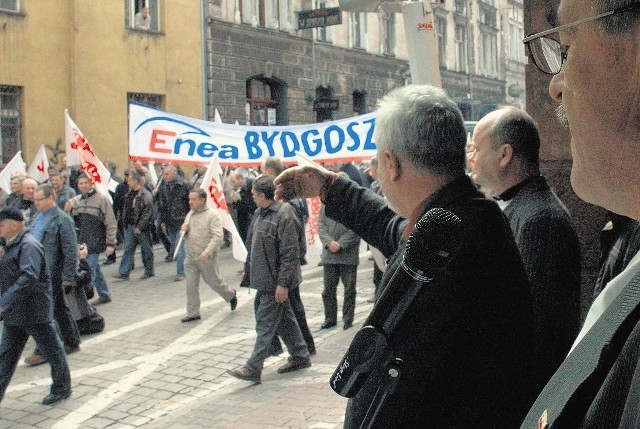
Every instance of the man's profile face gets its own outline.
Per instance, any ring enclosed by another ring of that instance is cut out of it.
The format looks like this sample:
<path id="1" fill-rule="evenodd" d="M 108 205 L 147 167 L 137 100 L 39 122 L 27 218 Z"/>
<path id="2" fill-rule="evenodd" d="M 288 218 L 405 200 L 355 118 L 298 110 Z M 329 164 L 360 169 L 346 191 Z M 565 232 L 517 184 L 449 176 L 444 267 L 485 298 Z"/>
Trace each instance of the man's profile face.
<path id="1" fill-rule="evenodd" d="M 16 193 L 17 194 L 21 193 L 22 184 L 20 179 L 16 178 L 15 179 L 11 179 L 10 184 L 10 186 L 12 193 Z"/>
<path id="2" fill-rule="evenodd" d="M 43 212 L 53 208 L 55 204 L 55 200 L 53 196 L 45 197 L 44 191 L 35 191 L 34 203 L 36 208 L 39 212 Z"/>
<path id="3" fill-rule="evenodd" d="M 77 183 L 78 188 L 81 193 L 85 194 L 91 191 L 93 187 L 91 180 L 87 178 L 80 178 Z"/>
<path id="4" fill-rule="evenodd" d="M 18 222 L 9 219 L 5 219 L 0 221 L 0 237 L 8 239 L 12 238 L 17 232 L 18 228 Z"/>
<path id="5" fill-rule="evenodd" d="M 206 199 L 202 199 L 197 192 L 190 192 L 189 195 L 188 199 L 189 201 L 189 205 L 192 210 L 198 210 L 202 208 L 206 205 Z"/>
<path id="6" fill-rule="evenodd" d="M 552 97 L 563 104 L 567 117 L 571 134 L 571 150 L 573 162 L 571 180 L 574 190 L 584 200 L 613 210 L 619 213 L 626 210 L 620 204 L 627 205 L 623 201 L 628 193 L 626 184 L 640 181 L 637 146 L 640 135 L 640 67 L 640 30 L 637 24 L 635 30 L 613 34 L 602 31 L 598 26 L 604 23 L 601 19 L 558 32 L 560 42 L 568 47 L 568 55 L 561 72 L 552 79 L 549 90 Z M 567 24 L 595 14 L 588 0 L 562 0 L 559 7 L 557 25 Z"/>
<path id="7" fill-rule="evenodd" d="M 176 170 L 171 168 L 165 167 L 163 171 L 163 176 L 164 180 L 168 182 L 172 182 L 176 180 L 177 178 L 177 172 Z"/>
<path id="8" fill-rule="evenodd" d="M 51 176 L 50 181 L 52 186 L 58 191 L 62 189 L 64 183 L 61 177 L 59 176 Z"/>
<path id="9" fill-rule="evenodd" d="M 475 182 L 483 186 L 493 189 L 500 188 L 499 183 L 498 173 L 500 169 L 500 158 L 498 150 L 494 149 L 489 133 L 494 121 L 485 116 L 475 127 L 472 138 L 472 147 L 473 151 L 471 157 L 472 172 L 471 177 Z"/>

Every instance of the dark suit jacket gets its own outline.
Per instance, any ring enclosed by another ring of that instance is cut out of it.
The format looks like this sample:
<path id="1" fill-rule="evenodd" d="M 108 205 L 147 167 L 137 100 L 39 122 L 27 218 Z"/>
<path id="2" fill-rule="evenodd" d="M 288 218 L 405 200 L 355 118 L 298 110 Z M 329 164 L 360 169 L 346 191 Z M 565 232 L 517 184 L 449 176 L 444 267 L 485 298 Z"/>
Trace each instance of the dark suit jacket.
<path id="1" fill-rule="evenodd" d="M 532 289 L 534 324 L 534 332 L 533 336 L 535 356 L 534 374 L 539 375 L 539 389 L 543 387 L 565 358 L 578 332 L 580 325 L 580 302 L 581 268 L 580 244 L 571 219 L 564 205 L 550 189 L 544 177 L 538 176 L 528 181 L 509 203 L 504 212 L 508 219 Z"/>
<path id="2" fill-rule="evenodd" d="M 505 217 L 495 202 L 485 199 L 466 176 L 462 176 L 436 193 L 425 209 L 441 207 L 454 213 L 463 221 L 463 245 L 446 269 L 423 288 L 388 341 L 396 356 L 404 360 L 404 370 L 395 393 L 388 398 L 381 411 L 374 427 L 387 428 L 514 428 L 520 423 L 532 400 L 529 365 L 532 315 L 529 287 L 522 264 Z M 401 261 L 406 245 L 399 241 L 408 222 L 394 213 L 383 199 L 368 189 L 357 186 L 349 180 L 338 177 L 326 196 L 326 214 L 349 228 L 390 258 L 381 286 L 385 288 Z M 358 428 L 376 391 L 381 370 L 374 372 L 357 395 L 348 402 L 345 428 Z"/>

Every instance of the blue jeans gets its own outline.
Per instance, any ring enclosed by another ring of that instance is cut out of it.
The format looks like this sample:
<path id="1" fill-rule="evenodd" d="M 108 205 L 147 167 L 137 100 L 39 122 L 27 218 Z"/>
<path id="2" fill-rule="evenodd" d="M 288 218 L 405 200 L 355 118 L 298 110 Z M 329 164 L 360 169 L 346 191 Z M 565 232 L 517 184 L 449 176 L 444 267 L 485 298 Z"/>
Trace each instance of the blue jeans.
<path id="1" fill-rule="evenodd" d="M 142 260 L 145 270 L 145 274 L 150 275 L 154 275 L 154 259 L 151 241 L 150 232 L 146 230 L 136 237 L 135 230 L 136 226 L 132 224 L 127 226 L 124 231 L 124 251 L 119 268 L 119 273 L 124 276 L 129 276 L 129 274 L 133 268 L 135 252 L 137 245 L 140 243 Z"/>
<path id="2" fill-rule="evenodd" d="M 87 257 L 87 261 L 90 267 L 92 272 L 92 280 L 100 297 L 106 298 L 110 298 L 110 292 L 103 274 L 100 268 L 99 257 L 99 253 L 89 253 Z"/>
<path id="3" fill-rule="evenodd" d="M 180 229 L 167 228 L 166 236 L 167 235 L 171 243 L 171 248 L 169 253 L 172 258 L 175 252 L 175 248 L 179 239 L 180 235 Z M 185 247 L 184 240 L 178 252 L 177 259 L 177 276 L 185 276 L 184 262 L 185 258 Z"/>
<path id="4" fill-rule="evenodd" d="M 52 320 L 51 322 L 26 326 L 4 325 L 0 346 L 0 402 L 13 375 L 29 336 L 33 337 L 51 368 L 52 386 L 49 393 L 64 395 L 71 392 L 70 373 L 62 343 Z"/>

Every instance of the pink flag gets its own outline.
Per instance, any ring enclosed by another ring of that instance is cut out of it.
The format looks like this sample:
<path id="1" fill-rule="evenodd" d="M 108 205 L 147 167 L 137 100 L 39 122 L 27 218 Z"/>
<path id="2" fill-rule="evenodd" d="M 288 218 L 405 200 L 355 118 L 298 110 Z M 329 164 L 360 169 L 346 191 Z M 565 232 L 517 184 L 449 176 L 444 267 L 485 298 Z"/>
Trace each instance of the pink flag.
<path id="1" fill-rule="evenodd" d="M 45 146 L 41 144 L 41 146 L 37 153 L 28 170 L 28 175 L 30 176 L 38 182 L 43 183 L 49 179 L 49 175 L 48 171 L 49 167 L 49 163 L 47 155 Z"/>
<path id="2" fill-rule="evenodd" d="M 66 132 L 67 148 L 67 166 L 79 164 L 81 168 L 88 176 L 92 181 L 96 190 L 106 196 L 107 196 L 111 202 L 111 197 L 108 191 L 108 187 L 110 179 L 110 173 L 99 159 L 89 143 L 77 126 L 69 116 L 67 111 L 65 111 L 66 129 L 71 131 L 73 139 L 69 139 L 69 132 Z M 77 157 L 77 163 L 74 157 Z"/>
<path id="3" fill-rule="evenodd" d="M 248 253 L 244 244 L 231 217 L 224 194 L 221 170 L 217 153 L 216 152 L 205 174 L 200 187 L 206 191 L 208 196 L 207 201 L 207 205 L 217 210 L 222 218 L 223 228 L 230 232 L 232 237 L 232 250 L 234 259 L 245 262 Z"/>

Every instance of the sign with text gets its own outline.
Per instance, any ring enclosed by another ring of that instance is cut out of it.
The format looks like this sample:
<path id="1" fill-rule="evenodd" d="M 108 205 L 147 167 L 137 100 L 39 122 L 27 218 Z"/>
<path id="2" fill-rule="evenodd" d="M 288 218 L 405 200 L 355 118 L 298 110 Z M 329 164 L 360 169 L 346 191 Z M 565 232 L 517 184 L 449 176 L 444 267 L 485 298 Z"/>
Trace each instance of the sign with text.
<path id="1" fill-rule="evenodd" d="M 129 137 L 129 157 L 136 159 L 145 159 L 163 162 L 175 162 L 208 164 L 217 153 L 222 165 L 258 165 L 268 156 L 278 156 L 286 163 L 295 161 L 295 155 L 299 152 L 315 160 L 325 161 L 332 160 L 361 160 L 373 158 L 376 153 L 376 146 L 373 138 L 375 126 L 375 112 L 354 117 L 333 121 L 303 125 L 281 126 L 247 126 L 216 123 L 174 114 L 136 104 L 130 104 Z"/>
<path id="2" fill-rule="evenodd" d="M 322 99 L 323 98 L 314 100 L 313 105 L 313 111 L 324 110 L 334 110 L 334 111 L 339 109 L 339 99 L 330 99 L 328 98 Z"/>
<path id="3" fill-rule="evenodd" d="M 333 8 L 326 8 L 302 11 L 298 12 L 298 30 L 342 24 L 342 14 L 339 7 L 335 7 Z"/>

